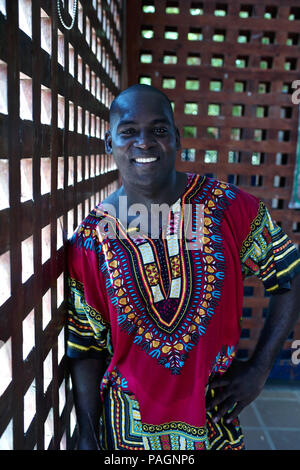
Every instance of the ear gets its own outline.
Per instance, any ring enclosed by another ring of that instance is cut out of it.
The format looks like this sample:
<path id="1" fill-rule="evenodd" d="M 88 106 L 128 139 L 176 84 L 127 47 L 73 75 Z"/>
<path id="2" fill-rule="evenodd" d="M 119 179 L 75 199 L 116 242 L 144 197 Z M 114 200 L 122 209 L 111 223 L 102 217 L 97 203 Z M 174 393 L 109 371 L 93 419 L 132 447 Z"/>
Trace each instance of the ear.
<path id="1" fill-rule="evenodd" d="M 105 152 L 108 154 L 112 154 L 112 141 L 111 132 L 109 131 L 108 130 L 105 134 L 105 139 L 104 137 L 105 145 Z"/>
<path id="2" fill-rule="evenodd" d="M 176 138 L 176 150 L 177 150 L 181 149 L 181 145 L 180 134 L 179 130 L 176 126 L 175 128 Z"/>

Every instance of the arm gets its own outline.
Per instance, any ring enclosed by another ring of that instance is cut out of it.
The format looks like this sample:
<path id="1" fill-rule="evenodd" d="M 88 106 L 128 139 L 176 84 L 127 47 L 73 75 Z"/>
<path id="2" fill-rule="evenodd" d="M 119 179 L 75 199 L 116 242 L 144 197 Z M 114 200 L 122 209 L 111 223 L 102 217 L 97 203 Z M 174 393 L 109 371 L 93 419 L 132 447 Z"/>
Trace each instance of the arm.
<path id="1" fill-rule="evenodd" d="M 291 290 L 282 294 L 274 295 L 270 298 L 269 312 L 254 352 L 251 358 L 247 361 L 241 361 L 235 360 L 224 375 L 214 379 L 210 385 L 211 388 L 215 389 L 215 397 L 208 402 L 207 407 L 213 414 L 216 421 L 225 416 L 228 422 L 232 421 L 241 411 L 246 406 L 254 400 L 262 390 L 264 386 L 275 360 L 287 337 L 299 318 L 300 314 L 299 300 L 300 294 L 300 275 L 297 275 L 292 281 Z M 234 405 L 236 403 L 235 409 L 229 414 L 225 415 Z M 218 410 L 214 413 L 213 408 L 218 405 Z"/>
<path id="2" fill-rule="evenodd" d="M 72 380 L 74 400 L 79 430 L 79 435 L 78 450 L 97 450 L 99 447 L 99 422 L 102 406 L 100 395 L 100 385 L 105 369 L 105 357 L 103 354 L 103 359 L 69 359 L 69 366 Z"/>

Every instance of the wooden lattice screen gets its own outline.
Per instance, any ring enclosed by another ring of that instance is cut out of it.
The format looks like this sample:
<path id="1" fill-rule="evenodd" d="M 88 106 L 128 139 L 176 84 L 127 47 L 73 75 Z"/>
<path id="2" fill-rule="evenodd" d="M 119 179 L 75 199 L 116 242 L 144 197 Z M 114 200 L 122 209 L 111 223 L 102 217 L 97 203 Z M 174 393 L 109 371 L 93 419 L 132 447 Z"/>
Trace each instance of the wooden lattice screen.
<path id="1" fill-rule="evenodd" d="M 56 1 L 44 0 L 0 0 L 0 285 L 0 449 L 73 449 L 75 437 L 75 417 L 71 389 L 64 356 L 64 332 L 65 310 L 64 296 L 65 236 L 69 236 L 91 208 L 118 185 L 118 173 L 111 158 L 105 156 L 103 138 L 108 125 L 108 109 L 112 99 L 119 92 L 121 77 L 121 26 L 122 6 L 120 0 L 86 0 L 79 2 L 74 27 L 70 30 L 63 27 L 58 17 Z M 63 20 L 67 26 L 71 24 L 74 0 L 60 2 Z"/>
<path id="2" fill-rule="evenodd" d="M 296 157 L 298 106 L 292 103 L 293 82 L 299 78 L 300 64 L 300 3 L 296 0 L 205 0 L 201 1 L 181 0 L 128 0 L 127 39 L 128 85 L 139 82 L 153 85 L 166 92 L 174 105 L 175 117 L 182 136 L 182 152 L 178 155 L 177 170 L 198 172 L 233 183 L 264 200 L 276 221 L 298 246 L 300 241 L 300 212 L 289 208 Z M 244 316 L 239 356 L 247 358 L 253 349 L 264 320 L 269 299 L 265 297 L 263 286 L 254 279 L 245 283 Z M 296 368 L 291 366 L 290 355 L 291 341 L 300 337 L 300 323 L 285 344 L 272 374 L 274 378 L 295 378 Z M 133 11 L 136 18 L 132 22 Z"/>

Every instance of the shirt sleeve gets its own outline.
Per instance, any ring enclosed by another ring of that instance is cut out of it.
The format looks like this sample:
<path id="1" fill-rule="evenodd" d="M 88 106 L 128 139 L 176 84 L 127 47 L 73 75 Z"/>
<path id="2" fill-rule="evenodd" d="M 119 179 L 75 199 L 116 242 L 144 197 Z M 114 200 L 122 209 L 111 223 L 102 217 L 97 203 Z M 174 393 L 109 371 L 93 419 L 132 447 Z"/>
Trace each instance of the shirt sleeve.
<path id="1" fill-rule="evenodd" d="M 112 355 L 111 332 L 104 292 L 103 284 L 99 263 L 97 239 L 96 232 L 92 227 L 80 226 L 68 243 L 67 255 L 68 269 L 68 288 L 66 334 L 67 338 L 66 347 L 66 355 L 71 358 L 98 358 L 103 357 L 103 350 Z"/>
<path id="2" fill-rule="evenodd" d="M 247 278 L 254 275 L 258 277 L 263 283 L 266 291 L 272 294 L 283 293 L 291 288 L 290 282 L 296 274 L 300 272 L 300 259 L 299 252 L 296 247 L 289 238 L 273 220 L 267 208 L 264 203 L 260 201 L 257 215 L 253 220 L 251 224 L 251 229 L 248 235 L 244 241 L 240 253 L 243 277 Z"/>
<path id="3" fill-rule="evenodd" d="M 112 355 L 110 332 L 109 324 L 105 321 L 100 313 L 87 304 L 84 294 L 84 285 L 75 279 L 68 277 L 68 303 L 67 326 L 67 356 L 73 358 L 97 358 L 102 357 L 102 351 L 106 350 Z"/>

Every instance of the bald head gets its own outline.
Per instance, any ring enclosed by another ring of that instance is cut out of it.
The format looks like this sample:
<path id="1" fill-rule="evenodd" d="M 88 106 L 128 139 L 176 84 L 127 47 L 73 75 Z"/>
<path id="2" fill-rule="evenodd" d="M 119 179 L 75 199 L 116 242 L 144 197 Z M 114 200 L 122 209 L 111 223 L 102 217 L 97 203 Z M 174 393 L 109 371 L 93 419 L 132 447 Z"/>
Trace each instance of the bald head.
<path id="1" fill-rule="evenodd" d="M 113 101 L 111 105 L 110 110 L 109 117 L 111 125 L 115 115 L 119 114 L 122 108 L 122 103 L 126 100 L 132 100 L 132 104 L 134 105 L 135 96 L 138 95 L 138 96 L 145 95 L 145 100 L 151 100 L 151 95 L 154 94 L 161 97 L 166 106 L 167 110 L 170 114 L 172 118 L 172 122 L 174 123 L 174 118 L 173 111 L 170 100 L 165 93 L 154 87 L 149 85 L 141 84 L 136 84 L 121 92 Z"/>
<path id="2" fill-rule="evenodd" d="M 153 188 L 150 190 L 155 192 L 154 188 L 163 187 L 167 179 L 174 175 L 177 150 L 180 150 L 180 136 L 179 131 L 175 125 L 172 107 L 168 98 L 163 92 L 153 87 L 139 84 L 131 87 L 121 92 L 112 103 L 110 110 L 110 128 L 105 135 L 105 148 L 107 153 L 113 155 L 123 182 L 129 188 Z M 143 158 L 152 159 L 151 161 L 138 161 Z"/>

